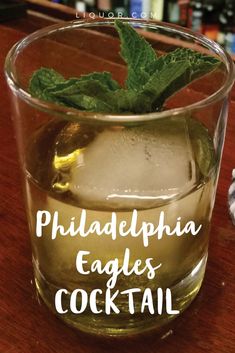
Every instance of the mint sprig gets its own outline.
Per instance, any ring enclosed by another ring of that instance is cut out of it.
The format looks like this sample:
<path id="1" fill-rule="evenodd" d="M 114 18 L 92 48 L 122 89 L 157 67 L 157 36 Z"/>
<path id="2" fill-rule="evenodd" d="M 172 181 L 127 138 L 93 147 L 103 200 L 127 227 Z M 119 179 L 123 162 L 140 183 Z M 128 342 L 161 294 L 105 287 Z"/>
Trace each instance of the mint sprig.
<path id="1" fill-rule="evenodd" d="M 52 69 L 48 68 L 42 68 L 33 73 L 28 89 L 32 96 L 44 100 L 86 111 L 91 111 L 105 113 L 130 113 L 139 114 L 152 112 L 161 110 L 166 99 L 199 77 L 217 68 L 221 62 L 213 56 L 205 55 L 187 48 L 180 48 L 165 55 L 158 57 L 151 45 L 128 24 L 119 20 L 115 20 L 115 26 L 119 35 L 121 43 L 121 49 L 120 54 L 126 63 L 128 68 L 128 72 L 125 87 L 120 87 L 117 81 L 112 79 L 111 73 L 107 72 L 97 72 L 66 80 L 63 76 Z"/>

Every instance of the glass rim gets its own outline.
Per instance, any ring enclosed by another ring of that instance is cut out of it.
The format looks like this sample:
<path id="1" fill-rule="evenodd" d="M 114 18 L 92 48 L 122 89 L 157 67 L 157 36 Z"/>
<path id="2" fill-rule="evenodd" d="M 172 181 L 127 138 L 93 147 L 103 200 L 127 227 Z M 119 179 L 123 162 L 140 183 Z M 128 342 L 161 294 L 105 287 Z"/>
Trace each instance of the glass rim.
<path id="1" fill-rule="evenodd" d="M 185 37 L 196 41 L 200 44 L 205 46 L 219 56 L 222 60 L 226 67 L 226 79 L 219 89 L 207 97 L 196 102 L 182 107 L 174 108 L 159 112 L 154 112 L 142 114 L 112 114 L 84 111 L 41 100 L 33 97 L 27 91 L 22 88 L 14 74 L 15 61 L 19 53 L 26 47 L 36 40 L 40 39 L 60 31 L 65 31 L 69 29 L 113 25 L 116 18 L 112 18 L 80 19 L 81 20 L 59 22 L 58 24 L 51 25 L 38 30 L 28 35 L 19 41 L 11 48 L 6 57 L 4 68 L 6 79 L 12 91 L 24 101 L 35 108 L 45 112 L 65 118 L 67 120 L 91 120 L 107 122 L 138 122 L 159 119 L 171 116 L 181 115 L 186 113 L 204 108 L 212 104 L 225 97 L 229 92 L 233 85 L 235 77 L 235 69 L 233 61 L 231 57 L 219 44 L 199 33 L 196 33 L 190 30 L 177 25 L 164 22 L 160 22 L 155 20 L 150 20 L 127 18 L 120 19 L 131 24 L 139 25 L 143 27 L 149 27 L 153 26 Z"/>

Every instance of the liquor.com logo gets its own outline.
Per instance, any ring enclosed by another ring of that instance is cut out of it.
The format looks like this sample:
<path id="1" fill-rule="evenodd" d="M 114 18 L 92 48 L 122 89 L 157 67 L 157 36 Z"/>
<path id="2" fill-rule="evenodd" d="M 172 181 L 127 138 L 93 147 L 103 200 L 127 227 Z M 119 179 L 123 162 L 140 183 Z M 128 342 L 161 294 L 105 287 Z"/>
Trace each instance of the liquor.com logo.
<path id="1" fill-rule="evenodd" d="M 86 18 L 88 17 L 93 19 L 98 18 L 123 18 L 127 17 L 122 13 L 124 12 L 115 12 L 115 13 L 111 11 L 109 12 L 100 11 L 96 13 L 92 12 L 86 13 L 88 12 L 76 12 L 76 18 Z M 140 18 L 144 19 L 155 18 L 157 17 L 157 14 L 153 12 L 144 12 L 144 11 L 140 13 L 134 12 L 130 13 L 130 17 L 133 18 Z"/>

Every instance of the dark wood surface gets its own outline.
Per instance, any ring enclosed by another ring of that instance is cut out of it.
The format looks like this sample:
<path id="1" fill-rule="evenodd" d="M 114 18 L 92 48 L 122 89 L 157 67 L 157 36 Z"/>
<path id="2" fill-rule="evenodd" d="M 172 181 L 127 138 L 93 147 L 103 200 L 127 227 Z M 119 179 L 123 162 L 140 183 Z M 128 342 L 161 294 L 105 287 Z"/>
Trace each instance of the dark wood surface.
<path id="1" fill-rule="evenodd" d="M 1 224 L 0 243 L 0 262 L 1 266 L 0 277 L 1 284 L 0 297 L 0 353 L 136 353 L 205 353 L 210 352 L 217 353 L 232 353 L 235 349 L 235 322 L 234 318 L 235 286 L 235 229 L 229 217 L 227 209 L 227 193 L 231 178 L 231 173 L 235 163 L 235 89 L 233 90 L 225 145 L 215 207 L 213 217 L 210 242 L 209 257 L 205 279 L 201 290 L 195 301 L 183 315 L 160 333 L 153 333 L 125 339 L 98 338 L 80 333 L 66 326 L 52 314 L 48 310 L 40 301 L 36 294 L 33 281 L 30 244 L 21 190 L 21 179 L 16 148 L 11 120 L 10 108 L 6 85 L 3 74 L 3 65 L 6 54 L 12 45 L 28 33 L 46 24 L 47 20 L 30 16 L 24 19 L 13 21 L 0 25 L 0 120 L 1 124 L 0 137 L 1 148 L 0 159 L 0 183 L 1 187 L 0 204 L 0 220 Z"/>

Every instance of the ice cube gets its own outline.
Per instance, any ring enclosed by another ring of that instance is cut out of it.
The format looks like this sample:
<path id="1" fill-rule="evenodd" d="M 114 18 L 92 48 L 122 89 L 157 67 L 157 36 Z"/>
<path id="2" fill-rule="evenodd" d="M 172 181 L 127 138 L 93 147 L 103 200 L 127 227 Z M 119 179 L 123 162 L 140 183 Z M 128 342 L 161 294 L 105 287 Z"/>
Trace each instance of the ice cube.
<path id="1" fill-rule="evenodd" d="M 164 119 L 148 126 L 140 126 L 121 128 L 110 128 L 100 132 L 88 146 L 78 154 L 76 162 L 72 164 L 70 171 L 70 179 L 69 188 L 75 198 L 91 206 L 96 206 L 108 205 L 112 208 L 120 207 L 137 208 L 149 207 L 179 194 L 185 193 L 191 189 L 196 180 L 196 168 L 191 144 L 189 138 L 187 122 L 185 118 L 172 118 L 166 120 Z"/>

